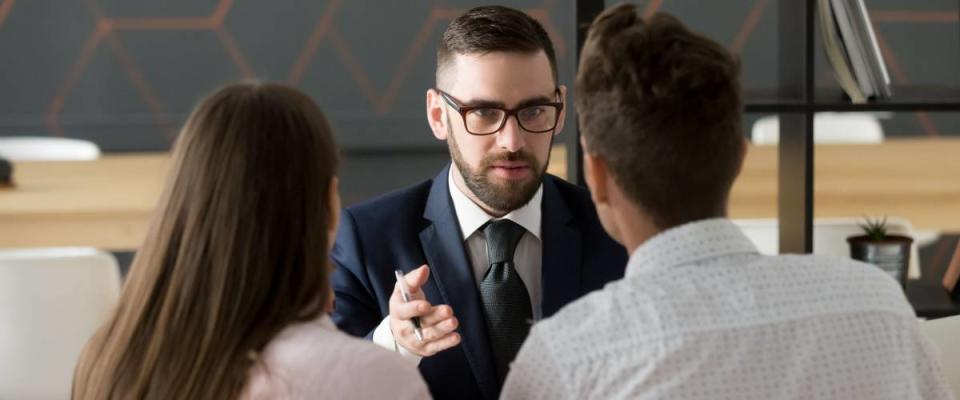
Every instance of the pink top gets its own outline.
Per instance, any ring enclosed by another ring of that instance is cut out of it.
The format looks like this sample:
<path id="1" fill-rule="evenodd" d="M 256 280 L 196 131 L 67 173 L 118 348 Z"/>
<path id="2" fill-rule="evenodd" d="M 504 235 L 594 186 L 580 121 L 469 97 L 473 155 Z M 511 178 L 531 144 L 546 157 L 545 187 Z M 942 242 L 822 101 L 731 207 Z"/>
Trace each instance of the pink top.
<path id="1" fill-rule="evenodd" d="M 431 399 L 428 390 L 414 363 L 373 344 L 338 331 L 327 315 L 313 321 L 291 325 L 278 334 L 258 357 L 258 363 L 249 371 L 247 382 L 240 399 L 315 399 L 320 398 L 343 399 Z"/>

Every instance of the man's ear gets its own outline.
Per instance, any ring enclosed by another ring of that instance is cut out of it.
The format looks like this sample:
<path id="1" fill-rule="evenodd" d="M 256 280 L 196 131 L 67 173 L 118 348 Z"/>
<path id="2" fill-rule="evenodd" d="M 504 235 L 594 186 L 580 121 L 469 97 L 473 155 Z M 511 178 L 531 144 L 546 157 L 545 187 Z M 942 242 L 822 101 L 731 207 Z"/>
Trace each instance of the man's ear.
<path id="1" fill-rule="evenodd" d="M 584 143 L 583 137 L 581 137 L 581 145 L 584 149 L 583 160 L 584 175 L 587 185 L 590 190 L 592 200 L 598 207 L 608 202 L 609 195 L 608 190 L 609 171 L 605 159 L 595 154 L 588 152 Z"/>
<path id="2" fill-rule="evenodd" d="M 428 89 L 426 93 L 426 107 L 428 123 L 435 137 L 439 140 L 446 140 L 448 132 L 444 116 L 444 112 L 446 105 L 438 90 L 434 89 Z"/>
<path id="3" fill-rule="evenodd" d="M 566 102 L 567 87 L 564 85 L 560 85 L 559 88 L 560 95 L 559 96 L 559 102 L 563 103 L 563 108 L 561 111 L 557 125 L 554 131 L 554 135 L 559 134 L 562 130 L 564 126 L 566 113 L 570 109 L 570 105 Z"/>
<path id="4" fill-rule="evenodd" d="M 741 144 L 742 148 L 741 149 L 741 153 L 736 175 L 738 178 L 741 173 L 750 147 L 750 143 L 748 139 L 744 137 Z"/>

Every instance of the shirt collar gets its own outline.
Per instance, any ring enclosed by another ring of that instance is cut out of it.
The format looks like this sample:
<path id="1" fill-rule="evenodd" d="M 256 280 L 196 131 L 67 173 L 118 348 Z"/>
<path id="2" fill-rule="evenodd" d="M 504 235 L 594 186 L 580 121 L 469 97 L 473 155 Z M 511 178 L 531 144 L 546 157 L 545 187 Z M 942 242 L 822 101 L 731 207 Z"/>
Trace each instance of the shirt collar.
<path id="1" fill-rule="evenodd" d="M 488 214 L 461 191 L 454 181 L 454 167 L 451 166 L 448 176 L 448 188 L 460 226 L 463 240 L 469 238 L 472 234 L 489 221 L 496 218 Z M 512 211 L 499 219 L 508 219 L 518 224 L 535 236 L 539 241 L 541 233 L 541 208 L 543 187 L 542 182 L 534 195 L 528 203 L 521 207 Z"/>
<path id="2" fill-rule="evenodd" d="M 631 276 L 640 272 L 688 264 L 698 261 L 738 253 L 758 253 L 757 248 L 735 223 L 723 218 L 718 218 L 692 222 L 671 228 L 656 235 L 637 248 L 631 255 L 627 266 L 626 275 Z"/>

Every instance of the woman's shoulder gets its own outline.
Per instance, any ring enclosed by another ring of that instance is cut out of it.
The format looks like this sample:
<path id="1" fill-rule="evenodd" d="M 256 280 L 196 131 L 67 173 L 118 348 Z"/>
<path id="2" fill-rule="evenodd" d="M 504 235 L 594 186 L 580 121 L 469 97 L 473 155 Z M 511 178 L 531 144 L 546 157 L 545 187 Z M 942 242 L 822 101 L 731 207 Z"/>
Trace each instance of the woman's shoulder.
<path id="1" fill-rule="evenodd" d="M 328 362 L 335 365 L 341 365 L 359 363 L 379 362 L 392 366 L 400 366 L 408 368 L 416 368 L 415 364 L 366 340 L 354 337 L 338 330 L 329 317 L 323 316 L 312 321 L 294 324 L 287 327 L 270 342 L 261 356 L 268 362 L 279 362 L 286 365 L 297 365 L 305 363 L 312 365 Z"/>
<path id="2" fill-rule="evenodd" d="M 257 365 L 252 369 L 249 384 L 270 386 L 272 393 L 280 392 L 290 395 L 281 397 L 300 398 L 324 394 L 328 395 L 337 394 L 362 395 L 366 397 L 390 394 L 398 390 L 416 395 L 406 398 L 421 398 L 426 395 L 426 388 L 414 362 L 359 338 L 355 338 L 339 331 L 328 317 L 324 316 L 313 321 L 295 324 L 286 328 L 271 341 L 259 356 Z"/>

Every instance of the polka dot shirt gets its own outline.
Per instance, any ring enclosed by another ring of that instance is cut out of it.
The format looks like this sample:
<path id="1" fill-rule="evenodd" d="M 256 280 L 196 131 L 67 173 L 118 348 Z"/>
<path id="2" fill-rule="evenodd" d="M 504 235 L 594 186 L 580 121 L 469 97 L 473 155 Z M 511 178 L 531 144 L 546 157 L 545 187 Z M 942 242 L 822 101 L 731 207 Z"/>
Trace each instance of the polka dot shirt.
<path id="1" fill-rule="evenodd" d="M 554 316 L 535 325 L 512 366 L 500 398 L 517 399 L 952 399 L 941 373 L 936 348 L 919 333 L 917 320 L 897 283 L 875 267 L 846 259 L 805 255 L 771 257 L 759 254 L 750 240 L 730 220 L 714 219 L 684 225 L 661 233 L 638 248 L 630 257 L 625 278 L 568 305 Z"/>

